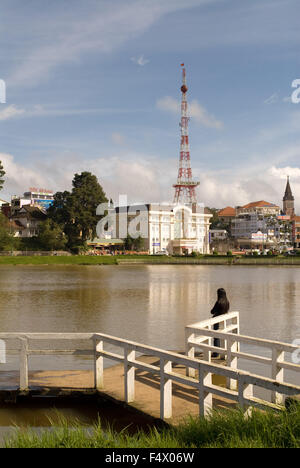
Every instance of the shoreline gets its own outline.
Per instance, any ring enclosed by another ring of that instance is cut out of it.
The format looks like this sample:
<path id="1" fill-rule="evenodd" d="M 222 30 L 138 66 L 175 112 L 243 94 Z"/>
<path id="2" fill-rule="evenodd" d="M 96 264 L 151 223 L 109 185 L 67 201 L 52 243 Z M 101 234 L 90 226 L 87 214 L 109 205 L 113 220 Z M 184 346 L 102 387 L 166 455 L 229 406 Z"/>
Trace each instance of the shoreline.
<path id="1" fill-rule="evenodd" d="M 300 266 L 300 256 L 292 257 L 251 257 L 204 256 L 199 258 L 187 257 L 166 257 L 144 256 L 103 256 L 99 257 L 93 256 L 76 255 L 72 256 L 47 256 L 35 255 L 33 256 L 0 256 L 0 265 L 10 265 L 17 266 L 21 265 L 30 266 L 43 266 L 60 265 L 65 266 L 69 265 L 74 266 L 86 266 L 117 265 L 209 265 L 228 265 L 232 266 L 239 265 L 256 266 L 279 265 Z"/>

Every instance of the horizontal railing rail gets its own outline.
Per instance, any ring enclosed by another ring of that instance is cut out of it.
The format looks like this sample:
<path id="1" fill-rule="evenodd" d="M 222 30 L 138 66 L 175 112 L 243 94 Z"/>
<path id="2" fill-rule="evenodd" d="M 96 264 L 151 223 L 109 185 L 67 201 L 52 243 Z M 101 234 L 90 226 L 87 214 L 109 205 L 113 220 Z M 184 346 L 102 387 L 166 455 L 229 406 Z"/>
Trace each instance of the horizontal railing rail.
<path id="1" fill-rule="evenodd" d="M 124 386 L 125 402 L 130 403 L 135 400 L 135 393 L 136 369 L 142 370 L 158 376 L 160 380 L 160 418 L 165 419 L 172 417 L 172 383 L 176 382 L 195 389 L 198 394 L 200 415 L 206 415 L 212 410 L 213 396 L 217 396 L 229 399 L 245 409 L 250 406 L 257 406 L 263 408 L 281 409 L 282 407 L 254 397 L 253 392 L 253 386 L 265 388 L 279 394 L 292 396 L 300 393 L 300 386 L 279 382 L 275 379 L 267 378 L 229 367 L 188 356 L 100 333 L 0 333 L 0 339 L 9 341 L 14 339 L 18 343 L 20 367 L 20 390 L 29 391 L 29 357 L 39 355 L 52 355 L 81 354 L 93 356 L 94 365 L 94 389 L 104 391 L 104 359 L 113 360 L 124 364 Z M 31 346 L 40 341 L 61 341 L 73 345 L 72 349 L 56 349 L 52 347 L 48 349 L 35 349 Z M 235 389 L 222 387 L 212 384 L 212 374 L 224 377 L 236 382 Z M 158 358 L 159 362 L 157 365 L 138 360 L 137 353 Z M 91 349 L 74 349 L 73 341 L 81 341 L 92 343 Z M 179 373 L 176 365 L 182 366 L 186 371 L 193 370 L 192 376 Z M 105 345 L 111 345 L 121 349 L 121 353 L 108 350 Z M 237 319 L 236 315 L 225 320 Z M 210 335 L 204 337 L 210 339 Z"/>
<path id="2" fill-rule="evenodd" d="M 228 367 L 238 369 L 238 359 L 243 359 L 256 362 L 270 366 L 272 379 L 277 382 L 284 383 L 284 370 L 288 370 L 300 373 L 300 365 L 286 360 L 285 353 L 292 353 L 300 351 L 300 346 L 272 340 L 257 338 L 239 334 L 239 312 L 233 312 L 186 326 L 186 354 L 191 357 L 195 357 L 196 350 L 201 350 L 206 361 L 211 362 L 212 353 L 216 353 L 226 358 L 226 363 Z M 244 352 L 240 350 L 241 345 L 253 346 L 257 348 L 266 348 L 270 350 L 271 357 L 262 356 L 256 353 Z M 284 399 L 282 394 L 272 389 L 271 402 L 278 404 L 282 404 Z M 234 389 L 236 385 L 235 381 L 231 380 L 227 382 L 230 389 Z M 219 343 L 224 342 L 223 346 L 216 346 L 212 340 L 219 339 Z M 187 375 L 192 376 L 195 374 L 192 368 L 188 370 Z M 217 323 L 222 330 L 215 330 L 214 327 Z"/>

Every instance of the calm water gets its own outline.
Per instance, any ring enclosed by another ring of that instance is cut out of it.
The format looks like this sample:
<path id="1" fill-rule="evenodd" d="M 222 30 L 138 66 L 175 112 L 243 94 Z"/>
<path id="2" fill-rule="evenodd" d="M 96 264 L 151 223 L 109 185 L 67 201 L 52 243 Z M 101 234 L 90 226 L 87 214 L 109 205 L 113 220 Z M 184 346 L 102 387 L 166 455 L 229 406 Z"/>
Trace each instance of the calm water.
<path id="1" fill-rule="evenodd" d="M 231 310 L 240 310 L 241 333 L 290 342 L 300 335 L 300 267 L 284 266 L 251 267 L 243 266 L 202 266 L 143 265 L 135 266 L 0 266 L 0 331 L 5 332 L 93 332 L 98 331 L 168 349 L 184 349 L 184 329 L 185 325 L 207 318 L 216 298 L 216 288 L 225 287 L 231 304 Z"/>
<path id="2" fill-rule="evenodd" d="M 251 267 L 245 266 L 202 266 L 143 265 L 135 266 L 0 266 L 0 331 L 7 332 L 101 332 L 170 350 L 184 350 L 184 325 L 208 318 L 216 297 L 216 289 L 223 286 L 226 290 L 231 304 L 231 310 L 240 310 L 241 333 L 254 336 L 289 342 L 300 337 L 300 267 L 284 266 Z M 31 369 L 89 368 L 91 364 L 90 360 L 77 357 L 69 356 L 61 358 L 37 357 L 31 359 Z M 16 358 L 11 356 L 6 365 L 1 365 L 1 370 L 16 368 Z"/>

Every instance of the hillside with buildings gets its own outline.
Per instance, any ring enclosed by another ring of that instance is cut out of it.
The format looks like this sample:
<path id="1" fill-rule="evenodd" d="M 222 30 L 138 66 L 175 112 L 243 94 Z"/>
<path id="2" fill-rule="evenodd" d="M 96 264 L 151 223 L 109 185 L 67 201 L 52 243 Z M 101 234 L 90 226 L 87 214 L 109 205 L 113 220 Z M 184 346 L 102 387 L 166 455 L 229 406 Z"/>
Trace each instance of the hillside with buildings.
<path id="1" fill-rule="evenodd" d="M 211 244 L 214 248 L 224 252 L 229 248 L 244 250 L 254 249 L 265 250 L 270 250 L 278 252 L 286 251 L 300 247 L 300 216 L 295 215 L 294 197 L 291 188 L 288 176 L 284 195 L 282 208 L 273 203 L 263 200 L 251 202 L 243 206 L 232 207 L 228 206 L 217 211 L 217 217 L 210 231 Z"/>

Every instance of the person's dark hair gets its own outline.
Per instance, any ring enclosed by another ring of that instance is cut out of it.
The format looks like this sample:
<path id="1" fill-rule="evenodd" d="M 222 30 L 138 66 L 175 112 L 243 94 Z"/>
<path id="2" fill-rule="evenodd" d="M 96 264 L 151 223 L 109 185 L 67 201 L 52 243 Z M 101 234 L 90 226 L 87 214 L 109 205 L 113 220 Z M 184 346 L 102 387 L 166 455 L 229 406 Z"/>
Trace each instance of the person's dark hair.
<path id="1" fill-rule="evenodd" d="M 229 309 L 230 305 L 226 295 L 226 291 L 222 288 L 217 289 L 217 300 L 212 310 L 211 309 L 211 313 L 214 317 L 220 315 L 227 313 Z"/>

